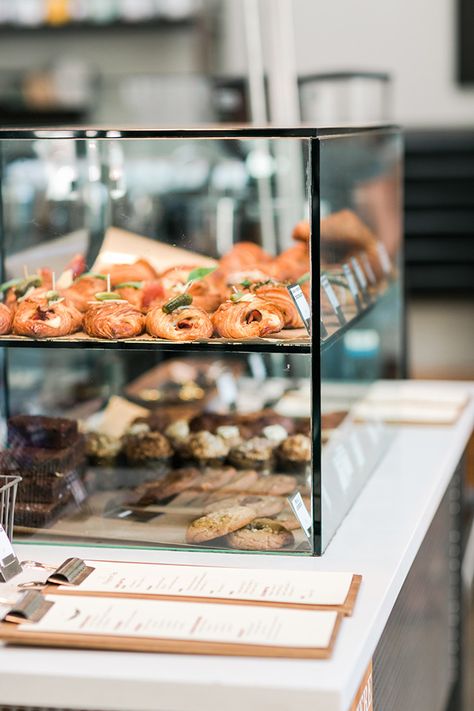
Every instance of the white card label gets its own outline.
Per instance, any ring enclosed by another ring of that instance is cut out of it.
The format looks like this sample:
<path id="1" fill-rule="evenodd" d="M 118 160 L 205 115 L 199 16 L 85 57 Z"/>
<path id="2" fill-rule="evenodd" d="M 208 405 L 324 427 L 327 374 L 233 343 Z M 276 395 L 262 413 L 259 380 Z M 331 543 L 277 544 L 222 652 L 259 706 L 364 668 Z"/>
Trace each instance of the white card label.
<path id="1" fill-rule="evenodd" d="M 0 563 L 5 560 L 10 556 L 15 555 L 10 541 L 4 529 L 0 523 Z"/>
<path id="2" fill-rule="evenodd" d="M 359 310 L 361 306 L 358 288 L 353 274 L 351 268 L 348 264 L 343 264 L 343 272 L 348 284 L 351 293 Z"/>
<path id="3" fill-rule="evenodd" d="M 348 490 L 354 473 L 354 467 L 350 458 L 345 448 L 341 445 L 337 447 L 334 453 L 333 460 L 333 464 L 338 476 L 342 488 L 345 493 Z"/>
<path id="4" fill-rule="evenodd" d="M 294 513 L 305 533 L 308 538 L 311 534 L 312 522 L 311 517 L 299 492 L 288 498 L 290 505 Z"/>
<path id="5" fill-rule="evenodd" d="M 224 371 L 216 380 L 217 389 L 220 398 L 226 405 L 231 406 L 237 402 L 238 395 L 238 391 L 235 379 L 232 373 L 228 371 Z"/>
<path id="6" fill-rule="evenodd" d="M 361 267 L 358 261 L 355 257 L 351 257 L 351 264 L 353 268 L 355 274 L 360 286 L 363 291 L 366 291 L 367 287 L 367 280 L 365 275 L 361 268 Z"/>
<path id="7" fill-rule="evenodd" d="M 322 275 L 320 279 L 321 285 L 325 292 L 331 305 L 336 313 L 340 305 L 339 301 L 326 275 Z"/>
<path id="8" fill-rule="evenodd" d="M 377 250 L 380 262 L 383 270 L 386 275 L 390 275 L 392 268 L 391 261 L 385 246 L 382 242 L 377 242 Z"/>
<path id="9" fill-rule="evenodd" d="M 376 278 L 366 253 L 362 253 L 360 256 L 361 261 L 369 282 L 373 285 L 376 285 Z"/>
<path id="10" fill-rule="evenodd" d="M 310 325 L 311 313 L 309 305 L 303 292 L 299 284 L 297 284 L 287 287 L 290 294 L 301 317 L 303 321 L 308 332 L 310 332 Z"/>

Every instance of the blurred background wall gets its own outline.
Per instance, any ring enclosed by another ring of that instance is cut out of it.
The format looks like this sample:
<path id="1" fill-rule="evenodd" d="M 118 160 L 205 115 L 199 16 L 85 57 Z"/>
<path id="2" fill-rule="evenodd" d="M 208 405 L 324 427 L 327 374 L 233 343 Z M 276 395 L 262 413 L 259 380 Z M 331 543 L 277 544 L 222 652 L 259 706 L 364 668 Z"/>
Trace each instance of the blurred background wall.
<path id="1" fill-rule="evenodd" d="M 406 128 L 405 217 L 409 354 L 410 374 L 419 377 L 474 377 L 474 84 L 458 83 L 458 7 L 463 0 L 330 0 L 293 0 L 295 66 L 300 76 L 316 73 L 365 70 L 390 74 L 389 114 Z M 243 13 L 245 0 L 21 0 L 0 0 L 0 123 L 5 124 L 98 123 L 113 126 L 208 122 L 218 120 L 245 120 L 248 116 L 245 79 L 247 60 Z M 275 7 L 274 0 L 261 0 L 263 38 Z M 264 57 L 270 54 L 264 45 Z"/>

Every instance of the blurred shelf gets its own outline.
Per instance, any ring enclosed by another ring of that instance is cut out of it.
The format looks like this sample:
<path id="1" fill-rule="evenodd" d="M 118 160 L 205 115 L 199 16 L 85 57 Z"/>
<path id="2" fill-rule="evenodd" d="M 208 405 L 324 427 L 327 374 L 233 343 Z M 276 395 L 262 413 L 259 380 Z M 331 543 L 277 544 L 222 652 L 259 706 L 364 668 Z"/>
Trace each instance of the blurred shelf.
<path id="1" fill-rule="evenodd" d="M 157 19 L 143 20 L 135 22 L 130 22 L 116 21 L 108 23 L 78 22 L 72 22 L 59 25 L 40 25 L 36 26 L 5 24 L 0 24 L 0 36 L 15 35 L 25 35 L 30 36 L 36 33 L 41 34 L 52 34 L 94 32 L 102 33 L 144 31 L 148 32 L 153 31 L 188 29 L 196 26 L 198 19 L 195 17 L 190 17 L 177 20 L 161 18 Z"/>

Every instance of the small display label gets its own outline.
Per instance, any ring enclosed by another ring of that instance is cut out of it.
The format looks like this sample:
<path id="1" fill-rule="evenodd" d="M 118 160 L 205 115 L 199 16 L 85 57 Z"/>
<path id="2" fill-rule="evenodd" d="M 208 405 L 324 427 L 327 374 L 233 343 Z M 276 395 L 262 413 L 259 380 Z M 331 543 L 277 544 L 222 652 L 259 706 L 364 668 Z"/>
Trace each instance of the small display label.
<path id="1" fill-rule="evenodd" d="M 392 271 L 391 261 L 385 246 L 382 242 L 377 242 L 377 250 L 379 258 L 380 263 L 383 271 L 386 276 L 390 275 Z"/>
<path id="2" fill-rule="evenodd" d="M 306 535 L 309 538 L 311 534 L 312 522 L 311 517 L 299 492 L 290 497 L 288 497 L 288 501 L 292 509 L 294 514 L 298 520 Z"/>
<path id="3" fill-rule="evenodd" d="M 308 333 L 310 333 L 310 329 L 311 313 L 309 305 L 303 292 L 299 284 L 295 284 L 287 287 L 289 292 L 302 319 Z"/>
<path id="4" fill-rule="evenodd" d="M 369 302 L 370 298 L 367 291 L 368 284 L 367 279 L 358 261 L 355 257 L 351 257 L 351 264 L 357 280 L 359 287 L 364 299 L 364 301 Z"/>
<path id="5" fill-rule="evenodd" d="M 217 377 L 216 384 L 219 396 L 223 403 L 230 407 L 235 406 L 238 396 L 238 388 L 234 377 L 232 373 L 228 371 L 225 371 Z"/>
<path id="6" fill-rule="evenodd" d="M 372 286 L 376 286 L 376 278 L 373 270 L 367 255 L 364 251 L 359 257 L 362 263 L 364 270 L 369 282 Z"/>
<path id="7" fill-rule="evenodd" d="M 11 556 L 14 556 L 13 548 L 5 530 L 0 523 L 0 566 L 3 560 L 4 561 Z"/>
<path id="8" fill-rule="evenodd" d="M 362 447 L 356 432 L 352 432 L 349 439 L 352 451 L 353 452 L 357 467 L 360 469 L 364 466 L 365 462 L 365 458 Z"/>
<path id="9" fill-rule="evenodd" d="M 343 264 L 343 272 L 349 287 L 351 293 L 354 299 L 357 309 L 360 311 L 362 308 L 359 292 L 353 273 L 349 264 Z"/>
<path id="10" fill-rule="evenodd" d="M 322 320 L 320 320 L 320 337 L 323 341 L 328 336 L 328 332 Z"/>
<path id="11" fill-rule="evenodd" d="M 340 325 L 345 325 L 346 321 L 345 317 L 342 311 L 342 309 L 336 294 L 333 288 L 328 279 L 327 275 L 323 274 L 320 279 L 321 286 L 325 292 L 328 299 L 334 311 L 337 316 Z"/>

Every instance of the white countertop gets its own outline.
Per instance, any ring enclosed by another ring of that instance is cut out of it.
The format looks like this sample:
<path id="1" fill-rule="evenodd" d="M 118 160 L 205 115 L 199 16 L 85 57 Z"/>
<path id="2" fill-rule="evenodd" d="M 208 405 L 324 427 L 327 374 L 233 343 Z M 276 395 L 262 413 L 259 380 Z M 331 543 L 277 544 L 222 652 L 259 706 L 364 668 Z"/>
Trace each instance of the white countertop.
<path id="1" fill-rule="evenodd" d="M 466 445 L 474 424 L 474 404 L 472 400 L 454 427 L 401 427 L 399 436 L 368 483 L 322 558 L 182 553 L 159 551 L 115 550 L 114 558 L 160 562 L 187 562 L 248 567 L 352 571 L 363 575 L 363 582 L 353 617 L 344 620 L 332 659 L 325 661 L 286 660 L 28 649 L 0 647 L 0 705 L 13 705 L 125 711 L 198 711 L 204 709 L 279 711 L 298 708 L 322 711 L 347 711 L 383 631 L 399 592 Z M 88 558 L 103 557 L 99 549 L 28 545 L 16 545 L 19 559 L 36 559 L 59 564 L 69 554 Z M 474 385 L 459 384 L 460 388 L 468 389 L 474 396 Z"/>

